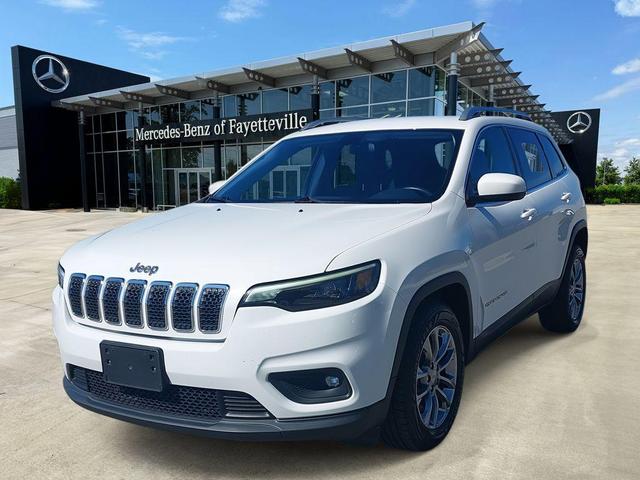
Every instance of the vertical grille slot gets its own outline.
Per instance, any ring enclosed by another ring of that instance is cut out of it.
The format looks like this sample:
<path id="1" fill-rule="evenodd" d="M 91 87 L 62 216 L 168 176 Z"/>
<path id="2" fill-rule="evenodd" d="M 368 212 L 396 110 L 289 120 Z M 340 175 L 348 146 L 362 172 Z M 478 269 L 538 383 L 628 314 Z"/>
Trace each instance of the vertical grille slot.
<path id="1" fill-rule="evenodd" d="M 86 276 L 83 274 L 76 273 L 71 276 L 69 281 L 68 292 L 69 301 L 70 305 L 73 315 L 80 317 L 84 317 L 83 307 L 82 302 L 82 293 L 84 284 L 84 280 Z"/>
<path id="2" fill-rule="evenodd" d="M 167 321 L 167 304 L 169 295 L 171 288 L 171 283 L 167 282 L 153 282 L 150 286 L 146 301 L 147 325 L 153 329 L 160 329 L 164 330 L 168 328 Z"/>
<path id="3" fill-rule="evenodd" d="M 119 308 L 121 290 L 124 280 L 121 278 L 109 278 L 106 282 L 102 296 L 103 310 L 105 321 L 111 324 L 120 324 L 121 322 Z"/>
<path id="4" fill-rule="evenodd" d="M 91 320 L 100 321 L 100 316 L 99 297 L 103 279 L 103 276 L 92 276 L 88 277 L 84 293 L 85 308 L 87 317 Z"/>
<path id="5" fill-rule="evenodd" d="M 199 328 L 202 332 L 209 333 L 214 333 L 219 331 L 220 327 L 220 321 L 227 292 L 228 287 L 223 285 L 205 285 L 200 295 L 198 305 L 198 314 Z"/>
<path id="6" fill-rule="evenodd" d="M 172 300 L 172 322 L 173 328 L 177 331 L 193 331 L 193 309 L 194 301 L 197 289 L 197 284 L 183 283 L 176 286 Z"/>
<path id="7" fill-rule="evenodd" d="M 124 320 L 127 325 L 135 327 L 142 327 L 142 301 L 146 285 L 146 281 L 140 280 L 130 280 L 127 284 L 123 298 L 123 304 Z"/>

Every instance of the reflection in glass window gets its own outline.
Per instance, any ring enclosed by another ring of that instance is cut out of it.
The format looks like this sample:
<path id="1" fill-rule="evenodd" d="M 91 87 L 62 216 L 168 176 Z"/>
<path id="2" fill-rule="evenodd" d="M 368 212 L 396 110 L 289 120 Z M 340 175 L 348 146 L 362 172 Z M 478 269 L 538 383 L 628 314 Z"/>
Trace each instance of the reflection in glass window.
<path id="1" fill-rule="evenodd" d="M 222 166 L 223 174 L 223 178 L 225 179 L 231 176 L 238 170 L 239 158 L 238 146 L 236 145 L 223 146 L 224 156 L 223 154 L 224 161 Z"/>
<path id="2" fill-rule="evenodd" d="M 214 162 L 215 158 L 214 153 L 214 148 L 210 147 L 204 147 L 203 149 L 202 162 L 202 166 L 205 167 L 214 167 Z"/>
<path id="3" fill-rule="evenodd" d="M 201 103 L 201 120 L 208 120 L 213 119 L 213 100 L 202 100 Z"/>
<path id="4" fill-rule="evenodd" d="M 288 110 L 288 89 L 275 89 L 262 92 L 262 113 L 267 113 L 282 112 Z"/>
<path id="5" fill-rule="evenodd" d="M 412 100 L 408 102 L 408 109 L 407 116 L 429 116 L 434 115 L 434 105 L 436 100 L 432 98 L 428 98 L 430 99 Z"/>
<path id="6" fill-rule="evenodd" d="M 165 206 L 176 206 L 175 183 L 174 170 L 163 170 L 164 189 L 163 187 L 164 195 L 164 202 L 163 202 Z"/>
<path id="7" fill-rule="evenodd" d="M 237 104 L 237 111 L 239 116 L 261 114 L 261 109 L 260 92 L 249 92 L 251 93 L 240 94 L 236 96 Z"/>
<path id="8" fill-rule="evenodd" d="M 373 75 L 371 78 L 371 103 L 385 102 L 405 99 L 406 95 L 406 88 L 407 74 L 406 70 L 400 70 L 402 71 L 390 72 Z"/>
<path id="9" fill-rule="evenodd" d="M 289 88 L 289 99 L 290 105 L 289 109 L 292 110 L 311 109 L 311 85 L 305 85 L 303 86 L 298 86 Z"/>
<path id="10" fill-rule="evenodd" d="M 165 203 L 164 201 L 163 180 L 162 182 L 163 175 L 162 154 L 162 150 L 158 149 L 152 149 L 150 152 L 152 159 L 152 165 L 154 189 L 154 207 L 157 208 L 157 206 Z"/>
<path id="11" fill-rule="evenodd" d="M 401 117 L 406 115 L 406 102 L 397 102 L 374 105 L 371 106 L 371 117 L 374 118 Z"/>
<path id="12" fill-rule="evenodd" d="M 241 157 L 240 155 L 241 166 L 243 166 L 247 163 L 263 150 L 261 145 L 257 144 L 252 145 L 240 145 L 240 151 Z"/>
<path id="13" fill-rule="evenodd" d="M 145 109 L 146 118 L 145 120 L 147 125 L 158 125 L 160 122 L 160 118 L 159 107 L 150 107 L 152 108 Z"/>
<path id="14" fill-rule="evenodd" d="M 363 76 L 350 79 L 340 80 L 336 82 L 337 93 L 336 95 L 338 107 L 346 107 L 367 104 L 369 101 L 369 76 Z"/>
<path id="15" fill-rule="evenodd" d="M 369 115 L 367 105 L 362 107 L 358 107 L 338 109 L 338 116 L 345 117 L 366 117 Z"/>
<path id="16" fill-rule="evenodd" d="M 184 102 L 180 104 L 180 121 L 183 123 L 187 123 L 196 121 L 200 119 L 200 101 L 190 101 L 188 102 Z"/>
<path id="17" fill-rule="evenodd" d="M 223 117 L 234 117 L 238 115 L 237 111 L 236 98 L 234 95 L 231 95 L 223 97 Z"/>
<path id="18" fill-rule="evenodd" d="M 164 159 L 166 168 L 181 168 L 181 157 L 179 148 L 164 148 Z"/>
<path id="19" fill-rule="evenodd" d="M 182 147 L 182 168 L 197 168 L 201 166 L 201 158 L 202 152 L 200 147 L 186 148 Z"/>
<path id="20" fill-rule="evenodd" d="M 128 130 L 132 130 L 138 126 L 138 112 L 136 111 L 127 111 L 125 117 L 125 124 L 124 128 Z M 121 129 L 123 128 L 119 123 L 117 128 Z"/>
<path id="21" fill-rule="evenodd" d="M 336 107 L 335 98 L 335 82 L 324 82 L 319 84 L 320 90 L 320 109 L 328 109 Z"/>
<path id="22" fill-rule="evenodd" d="M 179 107 L 175 104 L 170 104 L 168 105 L 164 105 L 160 106 L 160 113 L 161 123 L 179 123 Z"/>
<path id="23" fill-rule="evenodd" d="M 335 108 L 330 110 L 321 110 L 319 116 L 320 119 L 324 119 L 335 118 L 336 114 Z"/>
<path id="24" fill-rule="evenodd" d="M 409 71 L 408 97 L 413 98 L 430 97 L 435 95 L 436 85 L 436 75 L 439 69 L 429 66 L 431 67 L 425 67 L 413 69 Z"/>

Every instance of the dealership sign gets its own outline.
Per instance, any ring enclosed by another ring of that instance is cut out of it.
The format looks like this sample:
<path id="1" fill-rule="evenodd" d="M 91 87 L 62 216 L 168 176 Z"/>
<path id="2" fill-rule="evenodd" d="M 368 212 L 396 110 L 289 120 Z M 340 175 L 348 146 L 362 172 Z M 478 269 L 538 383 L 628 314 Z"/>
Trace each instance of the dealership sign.
<path id="1" fill-rule="evenodd" d="M 152 126 L 146 126 L 135 129 L 135 141 L 145 143 L 157 143 L 203 141 L 232 140 L 259 141 L 260 139 L 275 140 L 304 127 L 312 118 L 312 110 L 299 110 L 276 113 L 245 116 L 180 123 L 175 123 Z"/>

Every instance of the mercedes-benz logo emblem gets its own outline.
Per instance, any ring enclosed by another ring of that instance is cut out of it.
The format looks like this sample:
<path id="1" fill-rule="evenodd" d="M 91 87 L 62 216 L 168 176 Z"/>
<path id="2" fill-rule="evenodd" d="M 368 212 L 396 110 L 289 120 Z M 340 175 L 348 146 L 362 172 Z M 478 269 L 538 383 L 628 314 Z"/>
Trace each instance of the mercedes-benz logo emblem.
<path id="1" fill-rule="evenodd" d="M 32 71 L 34 79 L 39 86 L 46 91 L 52 93 L 62 93 L 69 85 L 70 77 L 68 69 L 60 60 L 53 56 L 49 55 L 39 55 L 34 61 L 32 65 Z"/>
<path id="2" fill-rule="evenodd" d="M 585 132 L 591 127 L 592 120 L 589 114 L 583 111 L 579 111 L 572 114 L 568 117 L 567 122 L 567 129 L 572 133 L 576 134 L 580 134 Z"/>

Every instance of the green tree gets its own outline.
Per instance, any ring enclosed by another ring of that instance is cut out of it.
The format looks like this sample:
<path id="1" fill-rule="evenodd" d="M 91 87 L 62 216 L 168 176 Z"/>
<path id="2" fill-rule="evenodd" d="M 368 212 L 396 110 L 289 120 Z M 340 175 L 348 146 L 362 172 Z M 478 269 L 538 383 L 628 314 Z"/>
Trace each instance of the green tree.
<path id="1" fill-rule="evenodd" d="M 596 168 L 596 185 L 611 184 L 620 184 L 622 179 L 620 172 L 618 167 L 613 164 L 613 160 L 604 156 L 603 158 L 598 164 Z"/>
<path id="2" fill-rule="evenodd" d="M 640 158 L 633 157 L 625 168 L 625 172 L 624 181 L 625 184 L 640 184 Z"/>

